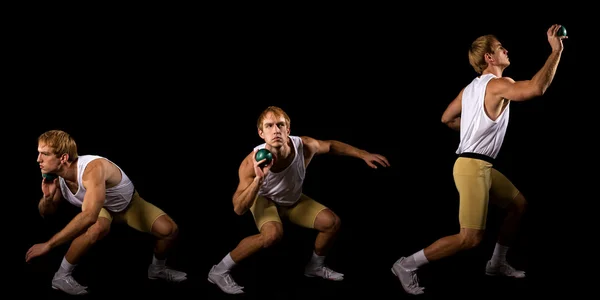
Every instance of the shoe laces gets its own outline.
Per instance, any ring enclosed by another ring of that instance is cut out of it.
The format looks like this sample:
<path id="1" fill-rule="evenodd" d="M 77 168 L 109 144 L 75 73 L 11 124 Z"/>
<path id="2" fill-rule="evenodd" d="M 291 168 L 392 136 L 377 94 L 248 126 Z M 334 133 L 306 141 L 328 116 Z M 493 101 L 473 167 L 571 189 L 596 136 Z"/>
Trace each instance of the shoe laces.
<path id="1" fill-rule="evenodd" d="M 72 276 L 65 276 L 64 279 L 68 285 L 74 288 L 78 288 L 85 289 L 85 287 L 80 284 L 76 281 L 74 279 Z"/>
<path id="2" fill-rule="evenodd" d="M 513 274 L 517 272 L 515 268 L 510 265 L 505 263 L 504 266 L 504 272 L 508 274 Z"/>
<path id="3" fill-rule="evenodd" d="M 169 269 L 163 266 L 163 267 L 153 269 L 157 277 L 163 277 L 164 275 L 164 279 L 168 281 L 175 281 L 177 278 L 176 273 Z"/>
<path id="4" fill-rule="evenodd" d="M 234 280 L 229 272 L 224 273 L 226 274 L 221 275 L 224 279 L 225 282 L 227 286 L 234 288 L 241 288 Z"/>
<path id="5" fill-rule="evenodd" d="M 332 279 L 337 276 L 337 272 L 334 271 L 328 267 L 323 265 L 315 269 L 316 272 L 321 271 L 323 274 L 323 278 L 330 279 Z"/>
<path id="6" fill-rule="evenodd" d="M 417 277 L 416 271 L 410 271 L 411 281 L 409 285 L 409 288 L 416 288 L 420 287 L 419 284 L 418 275 Z"/>

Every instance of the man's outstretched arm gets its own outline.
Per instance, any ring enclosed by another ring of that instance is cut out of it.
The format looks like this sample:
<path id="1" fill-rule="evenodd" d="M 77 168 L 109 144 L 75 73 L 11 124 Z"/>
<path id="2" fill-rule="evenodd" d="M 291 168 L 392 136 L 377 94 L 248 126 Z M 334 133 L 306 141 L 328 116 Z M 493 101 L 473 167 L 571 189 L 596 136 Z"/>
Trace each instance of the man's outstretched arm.
<path id="1" fill-rule="evenodd" d="M 388 167 L 390 165 L 386 157 L 378 154 L 373 154 L 365 150 L 363 150 L 343 142 L 335 140 L 318 140 L 307 136 L 303 136 L 302 139 L 306 149 L 308 158 L 310 159 L 315 155 L 324 154 L 328 153 L 359 158 L 363 160 L 372 168 L 377 168 L 377 165 L 373 163 L 378 162 L 381 166 Z"/>

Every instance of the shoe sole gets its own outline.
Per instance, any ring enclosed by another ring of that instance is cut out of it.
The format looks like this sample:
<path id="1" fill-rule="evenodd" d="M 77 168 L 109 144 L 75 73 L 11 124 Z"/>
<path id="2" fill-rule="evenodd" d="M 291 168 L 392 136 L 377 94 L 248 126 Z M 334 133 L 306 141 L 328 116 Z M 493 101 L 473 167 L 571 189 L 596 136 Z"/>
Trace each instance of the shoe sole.
<path id="1" fill-rule="evenodd" d="M 167 281 L 169 282 L 177 283 L 182 282 L 187 280 L 187 276 L 183 277 L 183 279 L 175 281 Z M 166 281 L 165 279 L 157 277 L 148 277 L 149 280 L 164 280 Z"/>
<path id="2" fill-rule="evenodd" d="M 221 291 L 227 294 L 233 295 L 237 295 L 234 293 L 229 293 L 220 288 L 216 283 L 209 278 L 207 278 L 208 282 L 209 282 L 216 285 Z M 238 293 L 240 294 L 244 294 L 245 293 L 242 289 L 242 293 Z"/>
<path id="3" fill-rule="evenodd" d="M 322 278 L 329 281 L 343 281 L 344 278 L 343 277 L 340 279 L 332 279 L 324 278 L 320 276 L 305 274 L 303 275 L 310 278 L 316 278 L 314 277 Z"/>
<path id="4" fill-rule="evenodd" d="M 53 285 L 50 287 L 55 290 L 63 292 L 69 295 L 77 296 L 81 296 L 89 294 L 89 292 L 84 294 L 71 294 L 58 288 Z"/>
<path id="5" fill-rule="evenodd" d="M 484 273 L 488 276 L 502 276 L 508 278 L 522 279 L 526 277 L 527 276 L 519 277 L 514 276 L 499 274 L 501 273 L 492 273 L 486 272 Z"/>

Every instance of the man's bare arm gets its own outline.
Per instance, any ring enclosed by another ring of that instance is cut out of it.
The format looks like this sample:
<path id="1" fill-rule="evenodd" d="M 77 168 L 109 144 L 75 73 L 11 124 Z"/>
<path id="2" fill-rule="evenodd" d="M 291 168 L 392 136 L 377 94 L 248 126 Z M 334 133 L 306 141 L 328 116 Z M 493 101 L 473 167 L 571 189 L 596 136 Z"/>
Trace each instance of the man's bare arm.
<path id="1" fill-rule="evenodd" d="M 254 165 L 253 154 L 251 154 L 245 158 L 238 171 L 239 179 L 239 184 L 233 196 L 233 203 L 235 214 L 242 215 L 248 211 L 253 204 L 262 183 L 262 178 L 257 177 L 254 170 Z"/>
<path id="2" fill-rule="evenodd" d="M 45 217 L 56 212 L 57 208 L 62 200 L 62 195 L 60 185 L 57 178 L 55 182 L 57 190 L 56 190 L 55 194 L 47 197 L 43 195 L 38 204 L 38 209 L 42 217 Z"/>
<path id="3" fill-rule="evenodd" d="M 107 174 L 103 160 L 98 159 L 89 163 L 82 177 L 82 183 L 86 189 L 86 193 L 84 199 L 81 212 L 77 215 L 67 224 L 65 228 L 53 236 L 47 243 L 53 248 L 71 240 L 80 235 L 82 231 L 86 230 L 97 221 L 98 215 L 104 204 L 106 191 L 105 186 L 106 178 Z"/>
<path id="4" fill-rule="evenodd" d="M 505 99 L 516 101 L 525 101 L 544 94 L 555 76 L 562 52 L 563 48 L 562 39 L 567 38 L 557 36 L 557 31 L 561 26 L 557 24 L 553 24 L 547 31 L 548 40 L 551 46 L 552 50 L 545 63 L 539 71 L 533 76 L 531 80 L 515 81 L 509 77 L 504 77 L 493 80 L 488 84 L 488 91 L 495 95 L 494 99 L 498 101 Z"/>
<path id="5" fill-rule="evenodd" d="M 561 55 L 561 52 L 557 51 L 553 51 L 548 58 L 545 64 L 534 76 L 531 80 L 526 80 L 516 81 L 508 77 L 504 77 L 493 80 L 492 79 L 488 85 L 488 90 L 500 100 L 504 98 L 514 101 L 526 101 L 543 95 L 544 94 L 554 78 Z"/>
<path id="6" fill-rule="evenodd" d="M 305 163 L 308 163 L 314 155 L 329 153 L 339 155 L 359 158 L 365 161 L 369 167 L 377 169 L 375 162 L 382 166 L 386 167 L 390 166 L 387 158 L 381 155 L 371 153 L 353 146 L 346 143 L 335 140 L 320 140 L 305 136 L 301 136 L 305 150 Z"/>
<path id="7" fill-rule="evenodd" d="M 309 156 L 329 153 L 338 155 L 349 156 L 359 158 L 363 158 L 363 155 L 368 154 L 368 152 L 357 148 L 348 144 L 335 140 L 321 140 L 315 139 L 311 137 L 306 136 L 302 136 L 303 143 L 309 151 Z"/>
<path id="8" fill-rule="evenodd" d="M 450 128 L 459 132 L 460 128 L 460 122 L 461 118 L 460 118 L 462 110 L 462 98 L 464 87 L 459 93 L 455 99 L 450 103 L 442 115 L 441 122 L 445 124 Z"/>

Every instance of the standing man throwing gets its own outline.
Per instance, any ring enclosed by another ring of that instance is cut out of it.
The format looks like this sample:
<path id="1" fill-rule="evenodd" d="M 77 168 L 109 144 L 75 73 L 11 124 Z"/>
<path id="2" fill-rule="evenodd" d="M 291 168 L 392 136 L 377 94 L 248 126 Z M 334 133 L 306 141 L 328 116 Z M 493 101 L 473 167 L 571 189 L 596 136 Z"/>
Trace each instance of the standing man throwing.
<path id="1" fill-rule="evenodd" d="M 458 95 L 449 105 L 443 114 L 442 121 L 451 128 L 460 131 L 460 141 L 457 151 L 458 157 L 454 165 L 453 173 L 455 184 L 460 196 L 459 219 L 460 231 L 456 234 L 441 238 L 425 248 L 407 257 L 402 257 L 393 264 L 392 271 L 399 279 L 405 291 L 411 294 L 423 294 L 424 288 L 419 286 L 417 272 L 418 268 L 428 263 L 477 246 L 481 242 L 485 230 L 489 200 L 507 211 L 494 252 L 486 267 L 486 274 L 524 278 L 526 273 L 514 269 L 506 260 L 506 254 L 513 240 L 521 218 L 525 210 L 526 200 L 516 187 L 502 174 L 493 167 L 494 160 L 500 150 L 509 121 L 510 105 L 511 101 L 524 101 L 538 97 L 544 94 L 554 78 L 563 50 L 562 40 L 568 37 L 556 35 L 562 25 L 552 25 L 547 31 L 547 38 L 551 48 L 551 52 L 542 68 L 530 80 L 516 81 L 501 74 L 510 64 L 507 51 L 494 35 L 481 36 L 473 42 L 469 51 L 469 60 L 472 67 L 480 75 L 460 91 Z"/>

